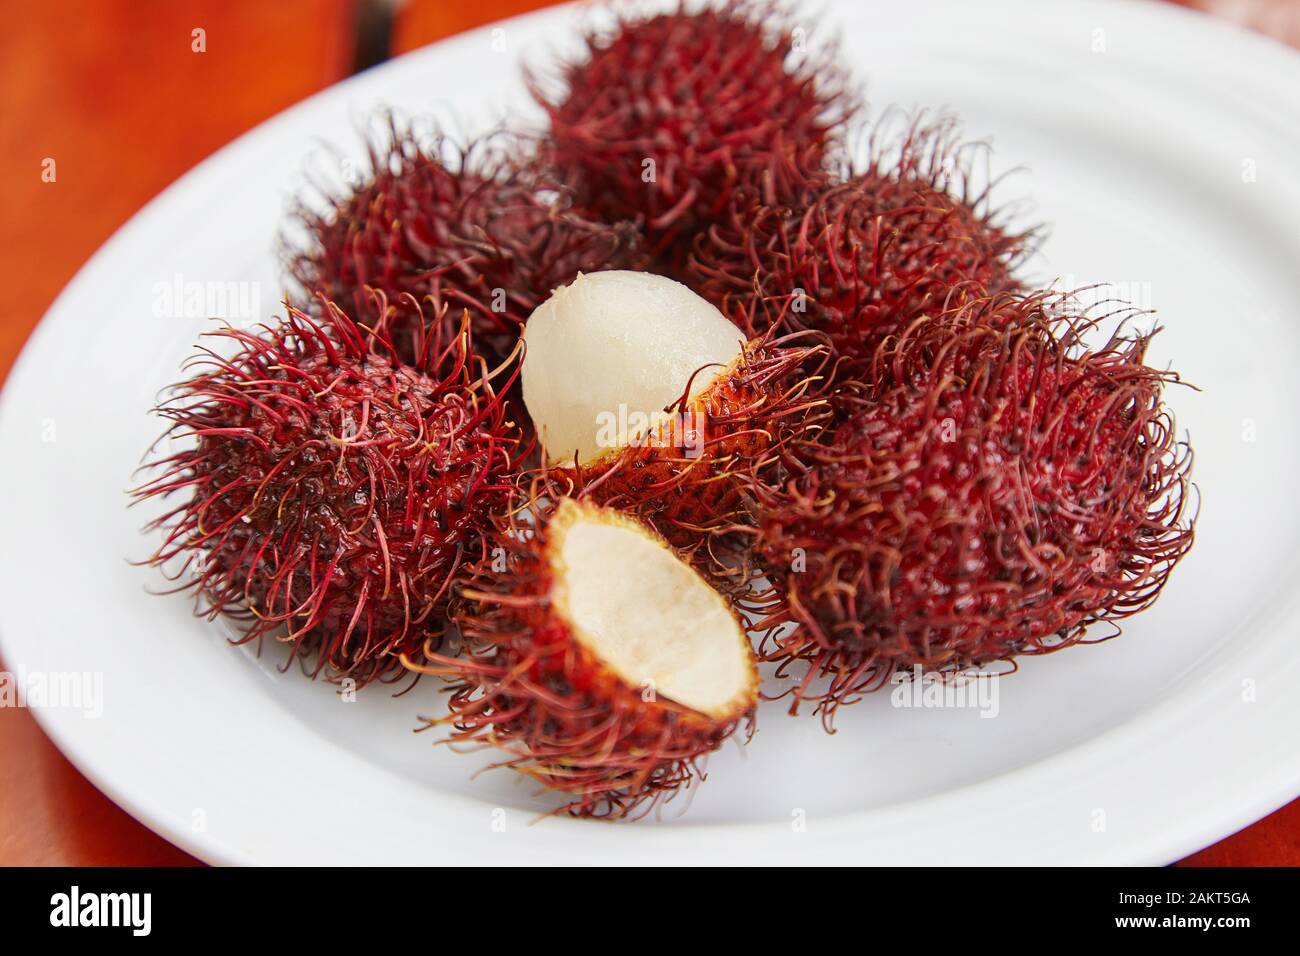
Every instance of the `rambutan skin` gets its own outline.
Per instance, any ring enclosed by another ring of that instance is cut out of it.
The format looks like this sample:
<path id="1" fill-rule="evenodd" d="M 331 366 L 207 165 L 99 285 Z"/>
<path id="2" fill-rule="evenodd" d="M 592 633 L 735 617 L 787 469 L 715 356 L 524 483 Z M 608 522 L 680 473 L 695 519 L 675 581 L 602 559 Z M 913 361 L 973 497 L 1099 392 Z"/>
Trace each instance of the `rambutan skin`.
<path id="1" fill-rule="evenodd" d="M 283 240 L 286 269 L 305 297 L 301 305 L 309 311 L 320 295 L 349 309 L 365 309 L 372 288 L 384 292 L 397 309 L 388 331 L 403 360 L 411 361 L 422 333 L 443 344 L 455 336 L 462 310 L 469 309 L 477 351 L 494 364 L 505 360 L 516 347 L 523 323 L 540 302 L 581 271 L 639 267 L 644 261 L 640 236 L 633 224 L 596 222 L 575 212 L 566 192 L 548 178 L 537 163 L 488 139 L 457 147 L 440 134 L 425 138 L 390 115 L 385 133 L 368 141 L 369 169 L 352 191 L 326 195 L 327 211 L 301 201 L 295 217 L 309 241 Z M 428 304 L 421 313 L 406 306 L 406 296 Z M 446 320 L 435 328 L 424 330 L 422 318 Z"/>
<path id="2" fill-rule="evenodd" d="M 195 593 L 197 613 L 229 616 L 242 623 L 241 643 L 268 637 L 291 645 L 291 655 L 315 673 L 362 682 L 399 673 L 398 654 L 441 632 L 453 581 L 465 556 L 476 552 L 489 511 L 504 505 L 526 449 L 485 377 L 477 376 L 469 363 L 467 330 L 428 365 L 446 368 L 439 379 L 397 361 L 381 320 L 368 332 L 331 303 L 320 322 L 294 308 L 284 320 L 249 331 L 227 328 L 211 334 L 236 348 L 232 356 L 205 347 L 186 367 L 196 371 L 156 411 L 173 423 L 164 438 L 180 449 L 147 466 L 154 476 L 134 493 L 138 500 L 178 496 L 179 502 L 147 527 L 164 533 L 164 542 L 150 560 Z"/>
<path id="3" fill-rule="evenodd" d="M 452 680 L 449 718 L 426 720 L 428 727 L 451 723 L 450 744 L 500 747 L 506 757 L 498 764 L 529 775 L 547 787 L 573 795 L 562 811 L 578 817 L 623 817 L 640 815 L 703 777 L 702 759 L 743 728 L 752 733 L 758 674 L 753 674 L 753 690 L 724 717 L 710 717 L 628 684 L 574 637 L 571 623 L 558 614 L 556 560 L 548 550 L 548 530 L 564 497 L 564 489 L 539 478 L 511 513 L 496 517 L 494 534 L 484 556 L 469 568 L 453 615 L 467 646 L 459 657 L 447 657 L 432 647 L 407 662 L 414 671 L 436 673 Z M 670 595 L 646 594 L 646 600 L 672 600 Z"/>
<path id="4" fill-rule="evenodd" d="M 795 631 L 776 638 L 767 655 L 774 660 L 812 664 L 793 701 L 814 700 L 829 719 L 837 706 L 883 684 L 898 667 L 954 671 L 1083 642 L 1093 623 L 1113 623 L 1150 606 L 1192 543 L 1194 519 L 1189 505 L 1191 450 L 1176 439 L 1173 418 L 1161 399 L 1163 387 L 1178 377 L 1142 364 L 1148 337 L 1114 338 L 1099 351 L 1084 351 L 1075 337 L 1087 322 L 1049 316 L 1043 296 L 1006 297 L 965 305 L 936 319 L 918 321 L 878 349 L 866 378 L 868 400 L 822 442 L 801 449 L 803 471 L 777 492 L 760 483 L 760 549 L 784 596 Z"/>
<path id="5" fill-rule="evenodd" d="M 769 334 L 746 343 L 738 360 L 707 389 L 671 408 L 669 423 L 635 443 L 575 468 L 570 463 L 552 463 L 549 470 L 552 480 L 593 501 L 640 517 L 678 549 L 700 555 L 699 566 L 716 570 L 736 558 L 734 544 L 724 539 L 731 531 L 751 523 L 746 487 L 761 478 L 772 480 L 780 466 L 779 450 L 796 439 L 809 437 L 826 415 L 824 367 L 827 353 L 824 344 L 800 344 L 810 337 L 794 335 L 778 339 Z"/>
<path id="6" fill-rule="evenodd" d="M 866 163 L 814 182 L 790 205 L 772 204 L 752 192 L 738 192 L 724 215 L 696 240 L 686 279 L 700 294 L 726 311 L 735 301 L 747 306 L 765 299 L 789 303 L 782 316 L 789 329 L 815 329 L 828 335 L 835 356 L 848 371 L 871 356 L 878 341 L 927 312 L 938 312 L 963 300 L 1018 289 L 1013 270 L 1033 247 L 1034 231 L 1012 232 L 990 206 L 988 188 L 973 185 L 974 144 L 962 144 L 952 120 L 925 121 L 922 115 L 896 135 L 884 121 L 876 130 Z M 744 312 L 761 320 L 772 311 L 750 308 Z M 755 335 L 767 329 L 761 325 L 746 330 Z"/>
<path id="7" fill-rule="evenodd" d="M 548 156 L 561 178 L 574 188 L 580 205 L 609 221 L 638 217 L 646 223 L 656 253 L 662 253 L 722 213 L 736 188 L 751 187 L 772 203 L 786 202 L 810 176 L 817 176 L 835 147 L 839 131 L 858 107 L 833 62 L 833 50 L 804 51 L 791 15 L 783 4 L 764 0 L 711 0 L 655 15 L 622 14 L 611 29 L 587 32 L 584 57 L 563 65 L 556 85 L 529 78 L 530 88 L 549 119 Z"/>

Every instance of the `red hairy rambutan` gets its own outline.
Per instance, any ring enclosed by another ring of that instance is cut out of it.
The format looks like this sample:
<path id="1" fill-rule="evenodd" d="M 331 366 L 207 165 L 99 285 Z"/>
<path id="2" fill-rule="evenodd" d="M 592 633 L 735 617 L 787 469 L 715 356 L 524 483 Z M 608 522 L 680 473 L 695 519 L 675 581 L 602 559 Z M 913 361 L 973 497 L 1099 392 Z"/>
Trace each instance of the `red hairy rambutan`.
<path id="1" fill-rule="evenodd" d="M 723 370 L 717 381 L 694 397 L 684 398 L 668 411 L 692 429 L 692 437 L 681 442 L 676 424 L 665 425 L 574 469 L 562 463 L 553 466 L 557 474 L 566 476 L 595 500 L 638 514 L 679 547 L 688 548 L 709 543 L 712 532 L 728 529 L 749 519 L 738 476 L 757 465 L 768 468 L 773 451 L 813 420 L 819 403 L 806 395 L 811 381 L 798 373 L 811 348 L 782 345 L 780 341 L 755 341 L 744 344 L 741 356 Z"/>
<path id="2" fill-rule="evenodd" d="M 740 473 L 756 473 L 780 445 L 810 428 L 824 404 L 817 396 L 818 377 L 806 370 L 826 348 L 767 336 L 750 341 L 719 311 L 678 282 L 652 274 L 615 271 L 585 275 L 559 290 L 530 317 L 524 336 L 527 346 L 523 367 L 523 394 L 552 477 L 598 502 L 638 514 L 680 549 L 717 541 L 713 533 L 746 519 Z"/>
<path id="3" fill-rule="evenodd" d="M 400 667 L 398 655 L 441 630 L 452 583 L 463 561 L 477 554 L 490 510 L 506 505 L 523 454 L 517 427 L 507 419 L 485 371 L 471 367 L 468 320 L 442 355 L 418 348 L 425 368 L 441 368 L 438 377 L 397 362 L 382 319 L 369 331 L 329 303 L 320 322 L 295 308 L 282 320 L 251 331 L 227 328 L 211 334 L 236 347 L 232 356 L 205 347 L 186 367 L 195 370 L 156 411 L 173 423 L 163 437 L 179 449 L 149 466 L 156 476 L 135 491 L 136 500 L 180 496 L 180 501 L 147 526 L 166 537 L 150 561 L 196 594 L 196 612 L 211 618 L 225 614 L 242 623 L 241 643 L 269 637 L 291 646 L 290 658 L 319 673 L 365 681 L 392 674 Z M 388 307 L 376 296 L 381 317 Z"/>
<path id="4" fill-rule="evenodd" d="M 463 657 L 446 657 L 433 648 L 409 667 L 453 678 L 449 717 L 425 723 L 454 725 L 450 742 L 497 746 L 508 755 L 502 763 L 574 797 L 564 809 L 576 816 L 622 816 L 650 806 L 703 776 L 701 761 L 744 723 L 752 724 L 758 682 L 752 646 L 732 606 L 647 526 L 618 511 L 556 494 L 540 481 L 515 513 L 500 518 L 486 555 L 470 569 L 455 616 L 468 647 Z"/>
<path id="5" fill-rule="evenodd" d="M 786 202 L 808 177 L 820 174 L 840 129 L 856 109 L 830 48 L 805 50 L 805 34 L 784 4 L 770 0 L 709 0 L 695 5 L 684 1 L 668 13 L 619 13 L 612 27 L 587 31 L 583 58 L 563 65 L 555 85 L 529 77 L 530 88 L 549 118 L 548 154 L 561 179 L 574 188 L 580 205 L 609 221 L 638 217 L 644 220 L 658 255 L 725 210 L 734 189 L 750 186 L 772 203 Z"/>
<path id="6" fill-rule="evenodd" d="M 1032 233 L 1010 232 L 990 205 L 990 185 L 975 185 L 975 162 L 980 144 L 962 143 L 951 119 L 927 124 L 917 118 L 897 137 L 886 120 L 874 129 L 866 165 L 812 185 L 790 206 L 775 205 L 752 193 L 738 193 L 725 215 L 697 240 L 687 271 L 690 283 L 707 299 L 728 311 L 730 302 L 750 303 L 768 298 L 790 303 L 782 314 L 789 329 L 813 328 L 827 335 L 839 364 L 850 367 L 870 358 L 878 341 L 924 313 L 940 311 L 963 297 L 978 297 L 1018 288 L 1012 270 L 1031 249 Z M 761 320 L 774 312 L 747 308 L 741 312 Z M 766 330 L 762 326 L 745 330 L 755 335 Z"/>
<path id="7" fill-rule="evenodd" d="M 1194 520 L 1187 506 L 1191 449 L 1175 438 L 1173 417 L 1161 400 L 1163 386 L 1179 378 L 1142 364 L 1149 336 L 1115 337 L 1095 352 L 1079 345 L 1087 320 L 1052 318 L 1044 296 L 999 297 L 916 322 L 878 350 L 866 376 L 866 400 L 822 442 L 799 449 L 804 470 L 777 490 L 758 482 L 759 547 L 797 628 L 769 633 L 769 659 L 812 664 L 793 701 L 816 701 L 829 725 L 835 707 L 883 684 L 898 667 L 954 671 L 1084 642 L 1093 623 L 1114 622 L 1150 606 L 1192 541 Z"/>
<path id="8" fill-rule="evenodd" d="M 503 362 L 515 347 L 526 316 L 553 291 L 583 270 L 634 267 L 641 261 L 639 233 L 631 223 L 611 224 L 592 221 L 575 213 L 566 193 L 548 180 L 536 163 L 515 161 L 490 138 L 459 147 L 440 133 L 424 137 L 389 115 L 386 130 L 367 141 L 369 165 L 359 184 L 340 194 L 322 189 L 328 208 L 323 213 L 310 203 L 300 202 L 297 215 L 308 241 L 285 239 L 287 269 L 306 296 L 321 296 L 351 309 L 366 307 L 370 287 L 384 292 L 397 310 L 390 322 L 390 335 L 403 358 L 410 361 L 422 316 L 443 317 L 452 324 L 433 331 L 450 340 L 463 309 L 470 312 L 476 349 L 492 363 Z M 404 306 L 405 295 L 433 303 L 423 314 Z"/>

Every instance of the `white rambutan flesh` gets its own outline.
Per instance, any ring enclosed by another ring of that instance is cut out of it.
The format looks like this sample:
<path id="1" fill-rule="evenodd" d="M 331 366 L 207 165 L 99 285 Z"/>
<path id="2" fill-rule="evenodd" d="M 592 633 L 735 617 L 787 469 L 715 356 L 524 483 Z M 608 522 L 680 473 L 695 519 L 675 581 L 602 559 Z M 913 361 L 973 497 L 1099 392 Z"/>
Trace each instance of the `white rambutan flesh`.
<path id="1" fill-rule="evenodd" d="M 695 397 L 716 381 L 741 355 L 745 335 L 715 307 L 680 283 L 656 274 L 627 271 L 609 271 L 582 275 L 557 291 L 531 314 L 525 329 L 526 352 L 522 372 L 523 396 L 549 462 L 588 464 L 660 428 L 678 399 Z"/>
<path id="2" fill-rule="evenodd" d="M 728 720 L 752 706 L 755 675 L 749 640 L 723 597 L 657 538 L 640 525 L 605 509 L 584 508 L 565 498 L 552 522 L 548 550 L 555 574 L 555 612 L 571 626 L 575 640 L 632 687 L 652 692 L 714 719 Z"/>

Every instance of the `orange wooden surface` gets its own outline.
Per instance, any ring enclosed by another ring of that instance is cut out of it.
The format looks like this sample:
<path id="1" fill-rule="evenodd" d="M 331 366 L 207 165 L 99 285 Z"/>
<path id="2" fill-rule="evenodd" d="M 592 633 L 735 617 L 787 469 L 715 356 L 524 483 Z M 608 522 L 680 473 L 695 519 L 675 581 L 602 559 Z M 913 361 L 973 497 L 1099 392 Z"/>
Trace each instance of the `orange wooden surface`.
<path id="1" fill-rule="evenodd" d="M 393 32 L 393 54 L 404 53 L 442 38 L 489 23 L 553 5 L 557 0 L 474 0 L 470 2 L 447 2 L 438 0 L 416 1 L 402 7 Z"/>
<path id="2" fill-rule="evenodd" d="M 355 12 L 352 0 L 190 0 L 102 0 L 97 3 L 45 0 L 7 6 L 5 29 L 0 31 L 0 215 L 4 238 L 0 268 L 0 378 L 6 375 L 23 342 L 51 302 L 95 249 L 152 196 L 215 149 L 282 109 L 347 75 L 351 65 Z M 0 865 L 178 864 L 193 861 L 115 807 L 71 767 L 24 710 L 0 707 Z M 547 5 L 547 0 L 429 0 L 406 5 L 393 30 L 392 45 L 397 53 L 494 20 Z M 1194 865 L 1300 865 L 1300 808 L 1300 801 L 1185 862 Z M 206 52 L 192 51 L 194 29 L 205 30 Z M 42 182 L 42 163 L 55 160 L 56 181 Z M 1192 0 L 1206 6 L 1221 0 Z"/>
<path id="3" fill-rule="evenodd" d="M 157 0 L 103 0 L 96 2 L 42 1 L 8 5 L 0 41 L 0 213 L 4 237 L 0 271 L 0 377 L 6 374 L 26 337 L 62 287 L 105 240 L 155 194 L 216 149 L 282 109 L 346 76 L 352 59 L 352 0 L 208 0 L 180 3 Z M 191 859 L 131 819 L 81 777 L 43 735 L 27 711 L 0 707 L 0 865 L 180 864 Z M 43 162 L 54 159 L 55 182 L 42 182 Z M 204 29 L 205 53 L 193 52 L 195 29 Z"/>

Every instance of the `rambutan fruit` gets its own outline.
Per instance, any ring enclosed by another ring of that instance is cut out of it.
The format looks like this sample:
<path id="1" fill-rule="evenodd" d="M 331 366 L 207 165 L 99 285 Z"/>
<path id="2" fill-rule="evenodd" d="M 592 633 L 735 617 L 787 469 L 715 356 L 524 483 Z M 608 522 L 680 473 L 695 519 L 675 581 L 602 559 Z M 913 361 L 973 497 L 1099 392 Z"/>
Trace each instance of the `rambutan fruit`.
<path id="1" fill-rule="evenodd" d="M 468 647 L 462 657 L 446 657 L 433 648 L 409 665 L 417 670 L 451 677 L 450 716 L 426 721 L 427 725 L 453 724 L 449 742 L 500 747 L 508 755 L 502 763 L 574 797 L 564 809 L 576 816 L 623 816 L 648 807 L 702 777 L 702 759 L 753 717 L 759 683 L 752 646 L 732 606 L 647 526 L 624 514 L 581 499 L 543 497 L 533 493 L 518 512 L 500 518 L 485 557 L 470 568 L 455 617 Z"/>
<path id="2" fill-rule="evenodd" d="M 767 298 L 790 302 L 782 314 L 790 329 L 811 328 L 827 334 L 838 363 L 849 368 L 871 358 L 876 342 L 925 313 L 940 311 L 962 300 L 1018 289 L 1013 270 L 1033 247 L 1033 231 L 1013 232 L 990 203 L 990 185 L 977 185 L 974 166 L 980 144 L 963 143 L 951 119 L 926 124 L 919 118 L 895 135 L 888 120 L 874 128 L 866 164 L 813 185 L 788 206 L 773 204 L 752 192 L 738 192 L 725 215 L 698 238 L 687 270 L 688 280 L 703 296 L 726 310 L 730 301 L 749 303 Z M 741 312 L 763 320 L 771 311 L 748 308 Z M 745 330 L 753 335 L 766 331 L 762 326 Z"/>
<path id="3" fill-rule="evenodd" d="M 618 11 L 612 27 L 587 31 L 584 56 L 563 65 L 556 82 L 548 83 L 530 75 L 528 85 L 549 119 L 548 154 L 561 179 L 574 188 L 580 206 L 609 221 L 640 217 L 645 223 L 657 256 L 714 219 L 727 205 L 735 189 L 750 186 L 772 203 L 786 202 L 809 176 L 819 175 L 843 125 L 857 108 L 829 48 L 805 50 L 806 36 L 783 3 L 766 0 L 709 0 L 696 4 L 683 1 L 670 12 Z"/>
<path id="4" fill-rule="evenodd" d="M 410 361 L 418 334 L 453 339 L 463 309 L 470 312 L 476 349 L 493 364 L 506 360 L 515 347 L 525 319 L 555 287 L 571 280 L 579 271 L 639 266 L 640 235 L 632 223 L 606 224 L 576 214 L 566 192 L 548 180 L 535 162 L 519 161 L 493 138 L 459 146 L 440 133 L 425 136 L 389 115 L 386 129 L 368 139 L 369 167 L 349 189 L 321 189 L 325 203 L 299 202 L 296 225 L 304 236 L 284 238 L 287 270 L 311 303 L 320 295 L 349 309 L 365 309 L 371 288 L 384 292 L 397 309 L 388 331 L 402 358 Z M 420 329 L 421 319 L 441 317 L 451 324 L 438 329 Z M 433 303 L 422 312 L 405 307 L 405 296 Z"/>
<path id="5" fill-rule="evenodd" d="M 155 476 L 133 493 L 138 500 L 179 496 L 180 500 L 147 527 L 165 537 L 151 561 L 196 595 L 196 612 L 210 618 L 226 615 L 242 624 L 241 644 L 268 637 L 291 646 L 290 655 L 313 673 L 363 682 L 398 673 L 400 652 L 420 645 L 443 628 L 451 587 L 463 561 L 477 554 L 490 511 L 505 506 L 526 451 L 486 373 L 471 366 L 468 321 L 443 355 L 425 354 L 425 368 L 440 368 L 439 377 L 399 362 L 383 330 L 386 304 L 377 296 L 381 319 L 368 330 L 330 303 L 319 321 L 292 307 L 283 320 L 251 330 L 228 328 L 210 334 L 232 346 L 233 355 L 205 347 L 186 367 L 194 371 L 156 411 L 173 423 L 164 436 L 174 450 L 149 466 Z"/>
<path id="6" fill-rule="evenodd" d="M 602 503 L 639 514 L 679 548 L 701 543 L 706 534 L 745 518 L 737 473 L 752 470 L 771 450 L 809 426 L 821 404 L 816 395 L 816 378 L 800 370 L 821 347 L 796 345 L 769 337 L 747 342 L 742 332 L 715 308 L 675 280 L 647 273 L 612 271 L 581 276 L 542 304 L 527 321 L 522 378 L 524 399 L 552 477 Z"/>
<path id="7" fill-rule="evenodd" d="M 868 399 L 822 441 L 799 449 L 804 470 L 777 490 L 758 482 L 759 549 L 797 627 L 770 632 L 765 649 L 769 659 L 811 665 L 793 700 L 815 700 L 829 726 L 835 707 L 883 684 L 899 667 L 951 672 L 1092 641 L 1092 625 L 1117 621 L 1150 606 L 1193 541 L 1194 515 L 1188 505 L 1191 455 L 1162 399 L 1163 387 L 1179 378 L 1142 364 L 1149 335 L 1118 336 L 1091 352 L 1079 343 L 1088 321 L 1052 315 L 1043 296 L 1005 296 L 966 305 L 936 319 L 921 319 L 879 348 L 866 379 Z"/>

